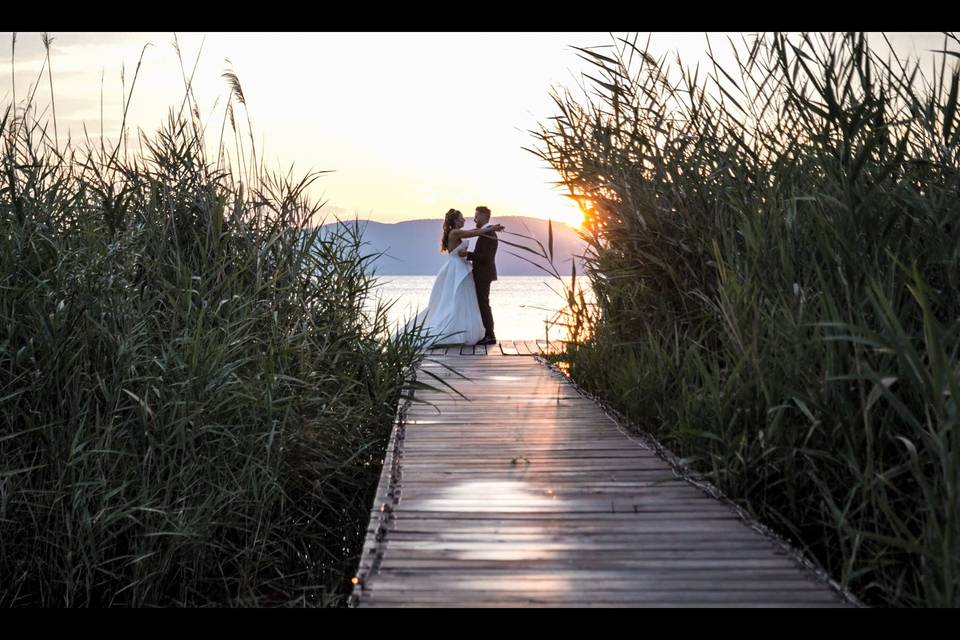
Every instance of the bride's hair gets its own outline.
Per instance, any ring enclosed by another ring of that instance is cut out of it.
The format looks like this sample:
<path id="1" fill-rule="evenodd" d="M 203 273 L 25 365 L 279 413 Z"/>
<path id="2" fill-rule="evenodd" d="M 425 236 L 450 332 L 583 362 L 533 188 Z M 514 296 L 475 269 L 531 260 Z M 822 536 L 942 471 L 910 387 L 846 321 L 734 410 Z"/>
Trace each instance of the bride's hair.
<path id="1" fill-rule="evenodd" d="M 454 227 L 454 222 L 461 213 L 459 210 L 453 209 L 451 207 L 445 215 L 442 230 L 441 249 L 441 253 L 444 253 L 448 251 L 447 246 L 449 233 Z"/>

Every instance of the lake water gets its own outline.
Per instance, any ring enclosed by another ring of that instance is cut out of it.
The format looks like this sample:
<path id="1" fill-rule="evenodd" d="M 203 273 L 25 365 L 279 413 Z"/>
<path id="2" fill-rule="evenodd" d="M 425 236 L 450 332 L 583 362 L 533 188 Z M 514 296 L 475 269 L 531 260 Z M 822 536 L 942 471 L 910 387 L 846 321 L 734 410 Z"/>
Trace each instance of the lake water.
<path id="1" fill-rule="evenodd" d="M 564 305 L 561 284 L 554 278 L 539 276 L 500 276 L 491 286 L 490 301 L 497 338 L 501 340 L 542 340 L 548 336 L 551 341 L 563 338 L 566 331 L 561 327 L 552 326 L 547 334 L 547 320 L 553 317 Z M 403 323 L 427 305 L 435 276 L 379 276 L 375 296 L 385 300 L 394 299 L 398 300 L 390 311 L 391 323 Z M 578 278 L 578 287 L 586 281 Z M 566 276 L 565 284 L 569 284 L 570 278 Z"/>

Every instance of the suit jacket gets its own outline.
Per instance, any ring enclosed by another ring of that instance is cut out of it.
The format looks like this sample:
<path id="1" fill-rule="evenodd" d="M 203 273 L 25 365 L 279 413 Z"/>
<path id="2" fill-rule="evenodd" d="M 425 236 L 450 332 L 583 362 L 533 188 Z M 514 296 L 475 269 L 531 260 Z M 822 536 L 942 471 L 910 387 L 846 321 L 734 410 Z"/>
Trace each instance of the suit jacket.
<path id="1" fill-rule="evenodd" d="M 487 233 L 493 237 L 478 236 L 474 251 L 469 251 L 466 258 L 471 261 L 473 265 L 474 278 L 484 280 L 492 281 L 497 280 L 495 257 L 498 245 L 495 232 L 491 231 Z"/>

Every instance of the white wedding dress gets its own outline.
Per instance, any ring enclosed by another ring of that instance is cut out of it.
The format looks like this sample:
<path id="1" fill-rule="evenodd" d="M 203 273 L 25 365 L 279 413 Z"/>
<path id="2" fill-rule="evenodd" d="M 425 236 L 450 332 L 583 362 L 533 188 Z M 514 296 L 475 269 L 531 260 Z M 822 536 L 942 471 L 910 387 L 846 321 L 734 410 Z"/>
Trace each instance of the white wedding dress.
<path id="1" fill-rule="evenodd" d="M 431 343 L 472 345 L 484 338 L 485 332 L 478 304 L 475 285 L 472 275 L 472 266 L 466 259 L 459 256 L 458 252 L 466 246 L 462 240 L 455 248 L 448 253 L 446 261 L 436 276 L 427 307 L 420 312 L 408 325 L 422 324 L 424 333 L 432 336 Z"/>

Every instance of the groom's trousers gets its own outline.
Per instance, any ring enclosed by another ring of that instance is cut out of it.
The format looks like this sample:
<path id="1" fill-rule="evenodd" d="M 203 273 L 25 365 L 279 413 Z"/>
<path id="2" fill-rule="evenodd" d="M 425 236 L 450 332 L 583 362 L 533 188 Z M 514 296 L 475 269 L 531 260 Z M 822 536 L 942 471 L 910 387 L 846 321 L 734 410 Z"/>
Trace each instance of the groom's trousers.
<path id="1" fill-rule="evenodd" d="M 493 316 L 489 301 L 489 297 L 491 282 L 497 279 L 497 274 L 495 260 L 498 242 L 495 234 L 491 230 L 490 237 L 479 236 L 474 251 L 468 252 L 467 259 L 473 263 L 473 275 L 479 307 L 485 331 L 485 339 L 495 339 Z"/>
<path id="2" fill-rule="evenodd" d="M 493 317 L 489 299 L 491 281 L 486 278 L 482 278 L 474 277 L 475 284 L 478 303 L 482 320 L 485 330 L 485 338 L 495 338 Z"/>

